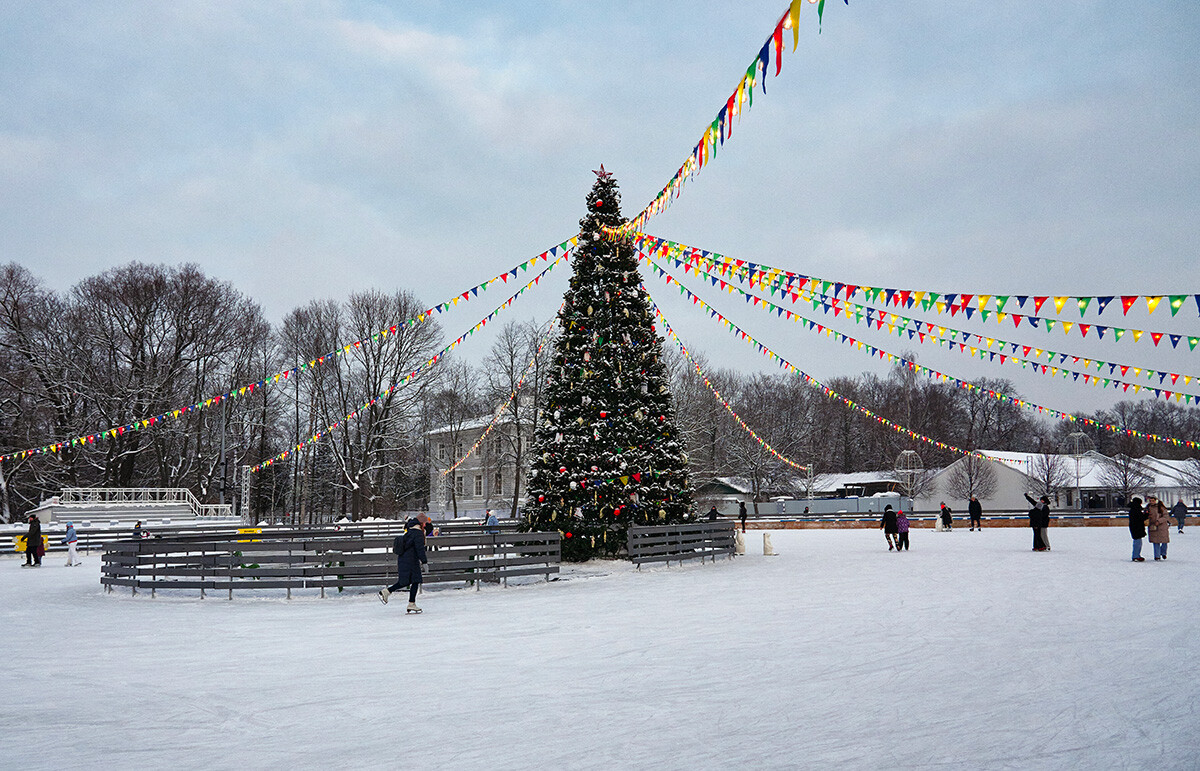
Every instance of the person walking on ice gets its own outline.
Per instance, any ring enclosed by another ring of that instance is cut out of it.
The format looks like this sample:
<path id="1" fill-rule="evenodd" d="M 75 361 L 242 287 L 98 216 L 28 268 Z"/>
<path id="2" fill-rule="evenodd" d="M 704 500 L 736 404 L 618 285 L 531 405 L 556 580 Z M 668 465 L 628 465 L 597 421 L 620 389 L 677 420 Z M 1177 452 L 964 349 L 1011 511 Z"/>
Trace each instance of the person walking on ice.
<path id="1" fill-rule="evenodd" d="M 72 522 L 68 521 L 66 524 L 66 530 L 65 537 L 60 541 L 68 546 L 68 556 L 66 566 L 76 566 L 82 564 L 77 558 L 77 544 L 78 538 Z"/>
<path id="2" fill-rule="evenodd" d="M 889 551 L 898 548 L 898 533 L 899 535 L 897 515 L 890 504 L 886 505 L 881 519 L 880 528 L 884 530 L 886 539 L 889 546 Z"/>
<path id="3" fill-rule="evenodd" d="M 1170 510 L 1171 516 L 1176 519 L 1178 528 L 1177 533 L 1183 533 L 1188 510 L 1186 505 L 1181 498 Z"/>
<path id="4" fill-rule="evenodd" d="M 970 518 L 970 531 L 982 530 L 982 504 L 977 500 L 976 496 L 972 495 L 968 506 L 968 510 Z"/>
<path id="5" fill-rule="evenodd" d="M 1155 560 L 1167 560 L 1167 549 L 1170 538 L 1170 522 L 1165 504 L 1160 501 L 1155 495 L 1149 495 L 1146 510 L 1148 518 L 1148 539 L 1152 546 Z"/>
<path id="6" fill-rule="evenodd" d="M 898 554 L 902 549 L 906 552 L 909 548 L 909 538 L 910 524 L 908 519 L 902 510 L 897 513 L 897 524 L 898 532 L 896 550 Z"/>
<path id="7" fill-rule="evenodd" d="M 404 587 L 409 587 L 409 600 L 406 613 L 421 613 L 422 609 L 416 605 L 415 598 L 422 581 L 421 566 L 428 563 L 425 545 L 425 531 L 420 521 L 415 517 L 407 520 L 405 534 L 394 538 L 393 551 L 397 556 L 397 567 L 398 577 L 396 583 L 379 591 L 378 595 L 382 603 L 387 604 L 391 593 L 401 591 Z"/>
<path id="8" fill-rule="evenodd" d="M 952 513 L 943 500 L 940 505 L 940 517 L 943 530 L 948 531 L 952 531 Z"/>

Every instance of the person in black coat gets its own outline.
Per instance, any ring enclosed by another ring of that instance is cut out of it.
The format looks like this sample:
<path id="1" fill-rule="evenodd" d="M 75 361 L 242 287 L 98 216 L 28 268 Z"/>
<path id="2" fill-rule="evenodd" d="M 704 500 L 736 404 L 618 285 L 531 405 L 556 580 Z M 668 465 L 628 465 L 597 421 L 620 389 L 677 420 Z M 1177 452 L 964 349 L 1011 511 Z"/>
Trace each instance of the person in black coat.
<path id="1" fill-rule="evenodd" d="M 40 522 L 36 515 L 29 516 L 29 527 L 26 536 L 26 548 L 25 550 L 26 558 L 25 566 L 40 566 L 44 547 L 42 541 L 41 529 Z"/>
<path id="2" fill-rule="evenodd" d="M 425 542 L 425 531 L 420 521 L 416 518 L 410 518 L 406 523 L 406 532 L 394 539 L 393 551 L 397 556 L 397 566 L 398 578 L 395 584 L 379 591 L 379 597 L 385 605 L 391 593 L 399 591 L 405 587 L 409 587 L 409 600 L 406 612 L 417 613 L 423 612 L 415 603 L 415 597 L 422 581 L 421 566 L 428 563 Z"/>
<path id="3" fill-rule="evenodd" d="M 741 525 L 742 532 L 746 533 L 747 509 L 744 501 L 739 503 L 739 518 Z"/>
<path id="4" fill-rule="evenodd" d="M 981 519 L 982 515 L 982 506 L 975 496 L 971 496 L 971 499 L 968 505 L 968 510 L 970 518 L 970 530 L 973 531 L 982 529 Z"/>
<path id="5" fill-rule="evenodd" d="M 897 515 L 890 504 L 885 506 L 880 526 L 884 530 L 886 539 L 889 545 L 889 551 L 891 551 L 899 546 L 899 528 Z"/>
<path id="6" fill-rule="evenodd" d="M 1142 562 L 1146 560 L 1141 555 L 1143 540 L 1147 534 L 1146 524 L 1148 517 L 1143 508 L 1140 497 L 1134 497 L 1131 502 L 1128 524 L 1130 535 L 1133 540 L 1132 561 Z"/>
<path id="7" fill-rule="evenodd" d="M 1045 551 L 1049 550 L 1047 531 L 1049 524 L 1049 505 L 1047 496 L 1043 495 L 1039 502 L 1025 492 L 1025 497 L 1032 507 L 1029 511 L 1029 525 L 1033 531 L 1033 551 Z"/>

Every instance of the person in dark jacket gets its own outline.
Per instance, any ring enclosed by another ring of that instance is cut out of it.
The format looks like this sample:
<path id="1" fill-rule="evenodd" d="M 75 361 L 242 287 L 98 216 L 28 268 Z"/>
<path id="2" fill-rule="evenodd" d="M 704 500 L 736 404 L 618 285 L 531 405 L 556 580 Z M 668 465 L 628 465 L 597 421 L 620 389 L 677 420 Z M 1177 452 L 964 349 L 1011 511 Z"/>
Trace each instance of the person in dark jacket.
<path id="1" fill-rule="evenodd" d="M 982 507 L 976 496 L 972 495 L 968 506 L 968 510 L 970 518 L 970 530 L 973 531 L 982 529 L 981 519 L 982 515 Z"/>
<path id="2" fill-rule="evenodd" d="M 1188 510 L 1186 505 L 1181 498 L 1170 510 L 1171 516 L 1177 521 L 1177 533 L 1183 533 Z"/>
<path id="3" fill-rule="evenodd" d="M 394 539 L 393 551 L 397 556 L 397 566 L 398 578 L 395 584 L 380 590 L 379 597 L 383 603 L 387 604 L 390 594 L 399 591 L 405 587 L 409 587 L 409 600 L 406 613 L 419 613 L 423 611 L 415 603 L 415 597 L 422 581 L 421 565 L 428 563 L 425 545 L 425 530 L 420 521 L 414 517 L 406 521 L 406 532 Z"/>
<path id="4" fill-rule="evenodd" d="M 952 512 L 945 504 L 945 502 L 941 502 L 940 507 L 940 513 L 941 523 L 945 531 L 949 531 L 952 530 Z"/>
<path id="5" fill-rule="evenodd" d="M 718 519 L 719 513 L 715 505 L 711 507 L 706 516 L 709 521 L 715 521 Z"/>
<path id="6" fill-rule="evenodd" d="M 1033 551 L 1045 551 L 1049 548 L 1044 539 L 1045 528 L 1047 528 L 1049 519 L 1048 498 L 1043 495 L 1040 502 L 1025 493 L 1025 497 L 1032 506 L 1028 513 L 1030 527 L 1033 531 Z M 1043 511 L 1045 515 L 1045 523 L 1043 526 Z"/>
<path id="7" fill-rule="evenodd" d="M 1147 533 L 1146 528 L 1147 516 L 1143 509 L 1140 497 L 1134 497 L 1131 502 L 1128 524 L 1130 535 L 1133 540 L 1132 561 L 1142 562 L 1146 559 L 1141 556 L 1143 541 Z"/>
<path id="8" fill-rule="evenodd" d="M 739 518 L 741 525 L 742 532 L 746 533 L 747 509 L 744 501 L 739 503 Z"/>
<path id="9" fill-rule="evenodd" d="M 897 548 L 899 544 L 898 539 L 899 532 L 897 516 L 891 505 L 886 505 L 881 519 L 880 528 L 884 530 L 886 539 L 889 545 L 889 552 Z"/>
<path id="10" fill-rule="evenodd" d="M 44 545 L 42 539 L 40 522 L 36 515 L 30 515 L 29 520 L 29 527 L 26 536 L 26 550 L 25 548 L 26 559 L 25 566 L 40 566 L 42 557 L 44 553 Z"/>

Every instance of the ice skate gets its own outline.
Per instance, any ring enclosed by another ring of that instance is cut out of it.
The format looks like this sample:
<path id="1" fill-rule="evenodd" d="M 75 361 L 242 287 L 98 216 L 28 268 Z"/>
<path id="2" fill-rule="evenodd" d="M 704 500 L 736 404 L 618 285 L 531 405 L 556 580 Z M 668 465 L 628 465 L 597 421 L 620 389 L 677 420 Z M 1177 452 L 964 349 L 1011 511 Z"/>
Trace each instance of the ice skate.
<path id="1" fill-rule="evenodd" d="M 414 602 L 409 602 L 406 609 L 406 613 L 423 613 L 422 609 L 417 606 Z"/>
<path id="2" fill-rule="evenodd" d="M 383 588 L 378 592 L 378 596 L 381 602 L 386 605 L 388 601 L 390 594 L 390 590 L 387 588 Z"/>

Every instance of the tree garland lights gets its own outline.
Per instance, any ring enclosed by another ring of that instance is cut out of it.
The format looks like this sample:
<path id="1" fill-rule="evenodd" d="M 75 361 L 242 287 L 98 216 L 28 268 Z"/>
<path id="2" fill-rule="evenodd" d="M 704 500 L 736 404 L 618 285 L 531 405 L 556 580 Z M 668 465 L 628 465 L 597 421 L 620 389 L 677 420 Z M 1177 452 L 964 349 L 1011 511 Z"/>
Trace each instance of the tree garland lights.
<path id="1" fill-rule="evenodd" d="M 665 329 L 668 336 L 673 340 L 683 356 L 692 366 L 718 402 L 723 405 L 736 422 L 753 438 L 763 447 L 780 460 L 791 467 L 802 470 L 807 469 L 806 465 L 795 462 L 780 453 L 765 440 L 760 437 L 737 413 L 730 404 L 713 385 L 701 368 L 691 355 L 677 334 L 655 306 L 655 312 Z"/>
<path id="2" fill-rule="evenodd" d="M 233 400 L 253 394 L 257 390 L 279 382 L 308 369 L 314 369 L 361 346 L 369 338 L 364 338 L 347 344 L 326 354 L 251 383 L 193 404 L 117 427 L 36 448 L 0 455 L 0 462 L 23 459 L 30 456 L 57 453 L 63 448 L 94 444 L 97 439 L 122 435 L 127 432 L 155 427 L 168 419 L 178 420 L 183 416 L 219 405 L 226 400 Z M 535 265 L 540 260 L 544 261 L 562 251 L 562 256 L 539 274 L 539 279 L 568 254 L 578 241 L 577 235 L 488 280 L 466 290 L 416 316 L 373 334 L 369 339 L 376 340 L 395 333 L 402 326 L 412 327 L 452 308 L 463 302 L 468 302 L 497 282 L 507 283 L 508 278 Z"/>
<path id="3" fill-rule="evenodd" d="M 1008 302 L 1015 298 L 1020 308 L 1032 300 L 1035 314 L 1039 313 L 1045 303 L 1052 300 L 1057 313 L 1068 303 L 1080 308 L 1081 318 L 1094 299 L 1098 313 L 1102 313 L 1112 301 L 1119 298 L 1125 315 L 1141 299 L 1145 301 L 1149 313 L 1153 313 L 1166 298 L 1174 316 L 1186 303 L 1188 297 L 1193 296 L 1200 313 L 1200 295 L 1126 295 L 1074 297 L 1070 296 L 1002 295 L 965 294 L 869 287 L 806 276 L 763 264 L 744 261 L 642 233 L 634 233 L 629 235 L 644 251 L 696 263 L 703 262 L 743 278 L 752 285 L 773 286 L 786 293 L 798 292 L 806 286 L 811 290 L 836 297 L 840 294 L 849 299 L 861 292 L 865 301 L 875 302 L 911 308 L 920 303 L 923 310 L 954 315 L 962 311 L 968 320 L 977 312 L 985 323 L 993 314 L 999 324 L 1011 316 L 1015 328 L 1025 319 L 1035 329 L 1044 321 L 1047 332 L 1052 332 L 1056 325 L 1061 323 L 1066 334 L 1075 326 L 1084 338 L 1094 328 L 1100 340 L 1110 330 L 1118 342 L 1129 331 L 1136 343 L 1147 333 L 1156 347 L 1165 336 L 1175 348 L 1185 336 L 1177 334 L 1070 322 L 1038 316 L 1003 311 Z M 1189 347 L 1193 351 L 1200 342 L 1200 336 L 1187 336 Z"/>
<path id="4" fill-rule="evenodd" d="M 470 329 L 458 337 L 418 368 L 391 385 L 381 393 L 362 404 L 343 418 L 331 424 L 290 448 L 268 459 L 250 467 L 250 472 L 255 473 L 289 457 L 310 444 L 319 440 L 345 423 L 358 417 L 359 413 L 413 380 L 420 374 L 428 370 L 445 356 L 468 338 L 481 329 L 500 312 L 510 307 L 519 296 L 540 282 L 540 278 L 561 262 L 569 258 L 569 252 L 565 252 L 532 280 L 525 285 Z"/>
<path id="5" fill-rule="evenodd" d="M 499 406 L 494 412 L 492 420 L 473 445 L 452 465 L 439 473 L 444 477 L 452 473 L 476 451 L 496 426 L 503 415 L 516 397 L 546 344 L 551 338 L 557 321 L 557 317 L 563 306 L 560 304 L 559 308 L 552 317 L 533 355 L 521 375 L 515 388 L 504 403 Z"/>
<path id="6" fill-rule="evenodd" d="M 752 107 L 754 86 L 761 83 L 763 93 L 766 94 L 766 79 L 773 51 L 775 64 L 775 77 L 780 75 L 782 64 L 784 30 L 792 30 L 793 53 L 799 45 L 799 14 L 804 0 L 792 0 L 789 7 L 777 21 L 771 33 L 733 91 L 682 165 L 672 178 L 649 204 L 629 222 L 610 229 L 609 234 L 628 233 L 640 229 L 649 218 L 665 210 L 672 200 L 679 196 L 687 180 L 695 176 L 717 153 L 717 149 L 732 135 L 733 119 Z M 825 0 L 809 0 L 809 4 L 817 4 L 818 26 L 822 23 Z"/>
<path id="7" fill-rule="evenodd" d="M 1136 395 L 1142 388 L 1160 398 L 1200 402 L 1200 398 L 1193 394 L 1156 389 L 1152 386 L 1104 377 L 1055 365 L 1054 358 L 1059 356 L 1061 366 L 1070 357 L 1075 364 L 1082 362 L 1085 369 L 1094 365 L 1099 373 L 1106 365 L 1113 376 L 1119 367 L 1123 378 L 1131 369 L 1136 377 L 1143 374 L 1151 382 L 1156 375 L 1161 386 L 1169 376 L 1174 387 L 1181 378 L 1186 386 L 1200 380 L 1198 376 L 1156 370 L 1036 348 L 926 322 L 802 289 L 791 293 L 791 297 L 811 301 L 814 310 L 821 309 L 827 315 L 832 311 L 835 317 L 844 313 L 846 318 L 860 324 L 865 318 L 868 328 L 875 324 L 877 330 L 887 326 L 889 333 L 901 338 L 907 333 L 909 339 L 917 338 L 923 343 L 929 341 L 963 354 L 969 350 L 972 357 L 994 361 L 999 356 L 1001 366 L 1007 362 L 1021 363 L 1023 369 L 1030 365 L 1037 374 L 1066 378 L 1073 374 L 1075 382 L 1082 375 L 1086 384 L 1128 388 L 1133 385 Z M 739 293 L 745 300 L 791 320 L 802 322 L 812 328 L 822 326 L 809 318 L 742 289 L 700 268 L 675 258 L 669 258 L 686 273 L 689 269 L 730 294 Z M 1025 356 L 1034 351 L 1037 356 L 1048 355 L 1048 364 L 1015 355 L 1019 349 Z M 984 344 L 980 346 L 966 345 L 972 337 Z M 989 350 L 998 343 L 1001 351 Z M 1011 347 L 1011 353 L 1003 353 L 1006 346 Z M 911 321 L 913 329 L 907 327 Z"/>
<path id="8" fill-rule="evenodd" d="M 871 353 L 892 362 L 898 361 L 913 371 L 924 374 L 931 379 L 952 382 L 964 389 L 976 390 L 1000 401 L 1006 401 L 1024 409 L 1050 415 L 1056 419 L 1077 422 L 1113 433 L 1195 449 L 1200 447 L 1200 442 L 1146 433 L 1120 426 L 1102 423 L 1093 419 L 1069 414 L 990 389 L 983 389 L 971 383 L 923 366 L 899 356 L 855 340 L 853 346 L 858 349 L 869 348 Z M 762 353 L 781 367 L 793 372 L 849 405 L 859 409 L 853 402 L 828 388 L 798 369 L 718 312 L 702 299 L 690 291 L 669 273 L 655 264 L 644 253 L 638 252 L 669 285 L 673 283 L 680 287 L 680 294 L 686 294 L 694 305 L 700 305 L 711 317 L 715 318 L 736 336 L 751 343 Z M 895 427 L 898 431 L 945 449 L 965 452 L 910 431 L 902 427 Z M 827 327 L 821 328 L 827 336 L 837 335 L 842 342 L 852 340 Z M 896 425 L 862 408 L 863 412 L 891 427 Z"/>

